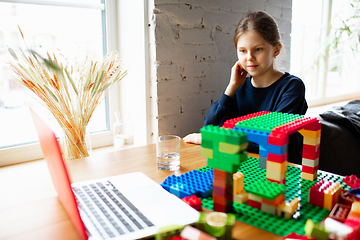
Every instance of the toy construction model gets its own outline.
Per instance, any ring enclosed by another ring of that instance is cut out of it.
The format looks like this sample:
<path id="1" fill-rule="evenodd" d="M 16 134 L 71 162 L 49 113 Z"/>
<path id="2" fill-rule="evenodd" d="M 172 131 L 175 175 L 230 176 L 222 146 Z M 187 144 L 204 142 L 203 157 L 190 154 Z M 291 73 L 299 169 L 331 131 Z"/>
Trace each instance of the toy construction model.
<path id="1" fill-rule="evenodd" d="M 302 238 L 305 234 L 315 239 L 360 239 L 358 232 L 360 225 L 360 199 L 351 193 L 351 188 L 359 187 L 360 181 L 354 176 L 344 178 L 334 174 L 318 171 L 320 148 L 321 124 L 317 118 L 307 117 L 298 115 L 274 112 L 259 112 L 226 121 L 222 127 L 209 125 L 201 129 L 202 140 L 201 147 L 201 155 L 208 159 L 207 166 L 201 169 L 191 171 L 180 176 L 169 176 L 161 185 L 170 192 L 182 198 L 193 195 L 202 199 L 202 207 L 218 212 L 234 213 L 236 219 L 259 228 L 293 239 L 311 239 L 306 237 Z M 303 136 L 302 167 L 287 165 L 289 136 L 297 132 Z M 259 144 L 259 158 L 248 157 L 246 151 L 249 141 Z"/>

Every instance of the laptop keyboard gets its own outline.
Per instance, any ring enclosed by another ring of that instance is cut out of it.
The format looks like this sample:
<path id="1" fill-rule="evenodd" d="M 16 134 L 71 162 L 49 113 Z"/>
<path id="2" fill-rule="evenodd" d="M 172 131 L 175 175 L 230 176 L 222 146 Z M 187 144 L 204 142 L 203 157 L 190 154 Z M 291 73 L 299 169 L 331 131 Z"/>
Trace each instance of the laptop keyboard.
<path id="1" fill-rule="evenodd" d="M 104 182 L 97 182 L 97 183 L 73 187 L 77 202 L 81 213 L 86 215 L 86 216 L 92 223 L 92 224 L 103 239 L 112 238 L 143 229 L 154 226 L 149 219 L 146 218 L 123 194 L 108 181 Z"/>

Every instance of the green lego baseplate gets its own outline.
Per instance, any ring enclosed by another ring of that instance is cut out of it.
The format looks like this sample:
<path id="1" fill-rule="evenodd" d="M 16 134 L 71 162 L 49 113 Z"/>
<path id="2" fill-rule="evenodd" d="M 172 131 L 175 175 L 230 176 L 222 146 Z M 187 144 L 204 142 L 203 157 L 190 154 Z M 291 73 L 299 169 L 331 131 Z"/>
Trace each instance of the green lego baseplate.
<path id="1" fill-rule="evenodd" d="M 319 223 L 329 214 L 328 210 L 309 204 L 308 201 L 309 189 L 318 181 L 325 180 L 340 183 L 343 189 L 348 190 L 351 188 L 342 181 L 343 177 L 335 174 L 318 171 L 318 177 L 316 181 L 305 180 L 301 178 L 301 169 L 298 167 L 288 165 L 287 167 L 285 191 L 285 201 L 289 202 L 295 198 L 300 198 L 299 208 L 290 220 L 283 217 L 276 216 L 249 206 L 245 202 L 244 204 L 234 203 L 234 212 L 236 220 L 237 220 L 280 236 L 285 236 L 293 232 L 301 235 L 305 235 L 304 228 L 307 220 L 310 219 L 315 222 Z M 259 158 L 248 157 L 247 161 L 243 162 L 241 166 L 238 170 L 242 172 L 245 176 L 244 181 L 244 188 L 247 189 L 247 188 L 260 180 L 266 180 L 266 170 L 259 168 Z M 207 198 L 202 198 L 202 204 L 203 208 L 213 210 L 213 204 L 212 197 Z M 206 166 L 197 170 L 204 172 L 211 170 L 211 168 Z"/>
<path id="2" fill-rule="evenodd" d="M 275 128 L 293 121 L 305 117 L 302 115 L 292 114 L 286 113 L 276 112 L 272 112 L 267 114 L 259 116 L 255 118 L 252 118 L 236 123 L 235 126 L 241 129 L 242 128 L 252 130 L 260 131 L 270 133 Z"/>

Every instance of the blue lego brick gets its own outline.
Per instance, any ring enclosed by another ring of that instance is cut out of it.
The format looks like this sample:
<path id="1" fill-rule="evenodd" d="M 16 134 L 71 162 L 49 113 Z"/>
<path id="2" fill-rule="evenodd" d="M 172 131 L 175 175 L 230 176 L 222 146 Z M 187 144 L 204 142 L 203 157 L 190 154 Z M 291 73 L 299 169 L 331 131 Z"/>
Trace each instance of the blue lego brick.
<path id="1" fill-rule="evenodd" d="M 256 143 L 260 146 L 264 148 L 266 152 L 276 154 L 282 154 L 287 153 L 288 149 L 287 145 L 282 146 L 272 145 L 268 143 L 268 136 L 271 134 L 268 132 L 259 131 L 255 129 L 248 129 L 240 127 L 235 127 L 234 130 L 238 131 L 242 131 L 247 134 L 247 137 L 248 141 Z"/>
<path id="2" fill-rule="evenodd" d="M 179 176 L 172 175 L 166 178 L 163 183 L 160 184 L 164 189 L 177 196 L 182 198 L 188 196 L 195 195 L 202 198 L 210 197 L 212 194 L 213 174 L 213 170 L 211 169 L 203 172 L 197 170 L 193 170 Z"/>
<path id="3" fill-rule="evenodd" d="M 170 193 L 171 193 L 182 199 L 183 198 L 187 196 L 191 196 L 190 189 L 187 184 L 177 183 L 170 186 Z"/>

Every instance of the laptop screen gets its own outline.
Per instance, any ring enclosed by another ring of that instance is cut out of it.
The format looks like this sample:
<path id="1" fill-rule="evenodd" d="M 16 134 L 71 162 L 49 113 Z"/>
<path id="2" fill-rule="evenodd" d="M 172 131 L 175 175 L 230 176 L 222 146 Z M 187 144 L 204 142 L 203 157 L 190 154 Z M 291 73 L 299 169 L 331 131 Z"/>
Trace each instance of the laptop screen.
<path id="1" fill-rule="evenodd" d="M 82 239 L 88 239 L 83 221 L 81 220 L 79 212 L 73 192 L 71 188 L 71 185 L 69 177 L 67 173 L 65 164 L 63 160 L 61 151 L 56 137 L 54 133 L 42 120 L 34 111 L 34 110 L 30 108 L 31 114 L 37 131 L 43 154 L 49 169 L 53 184 L 58 194 L 58 197 L 64 208 Z"/>

